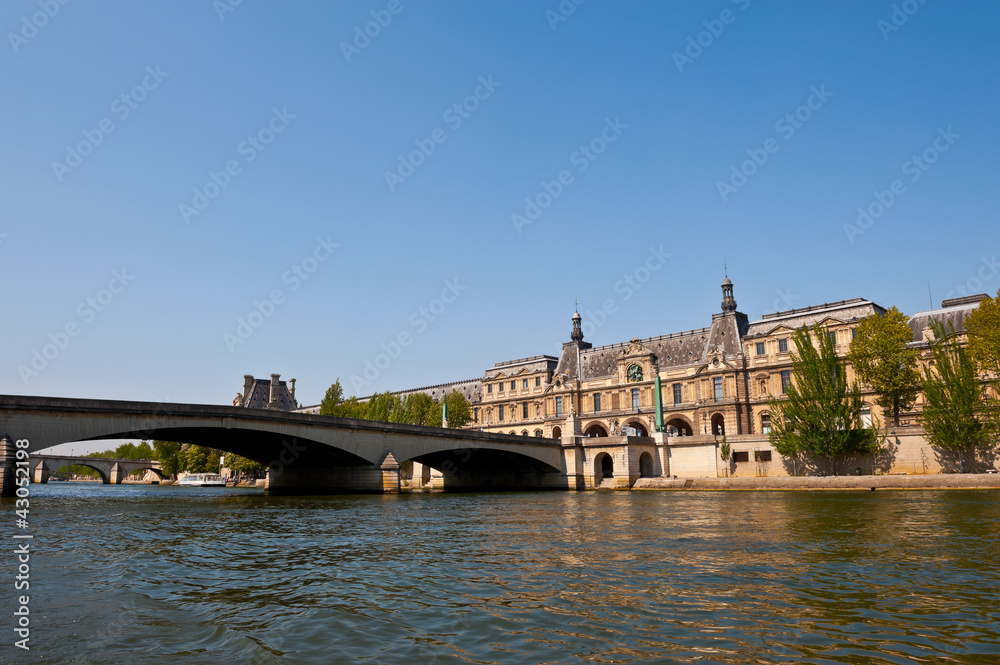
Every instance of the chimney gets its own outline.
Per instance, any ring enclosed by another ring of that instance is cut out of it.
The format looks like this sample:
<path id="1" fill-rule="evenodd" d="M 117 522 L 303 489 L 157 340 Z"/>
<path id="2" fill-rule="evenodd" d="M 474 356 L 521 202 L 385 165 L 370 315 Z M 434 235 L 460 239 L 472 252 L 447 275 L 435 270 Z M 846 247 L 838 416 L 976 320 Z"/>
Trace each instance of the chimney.
<path id="1" fill-rule="evenodd" d="M 292 400 L 293 404 L 297 406 L 297 402 L 295 399 L 295 385 L 296 379 L 293 378 L 289 380 L 289 388 L 290 396 Z"/>
<path id="2" fill-rule="evenodd" d="M 279 374 L 271 373 L 270 392 L 270 400 L 267 406 L 268 409 L 280 410 L 279 383 Z"/>
<path id="3" fill-rule="evenodd" d="M 247 374 L 244 377 L 244 385 L 243 390 L 244 404 L 247 404 L 252 392 L 254 381 L 254 376 Z"/>

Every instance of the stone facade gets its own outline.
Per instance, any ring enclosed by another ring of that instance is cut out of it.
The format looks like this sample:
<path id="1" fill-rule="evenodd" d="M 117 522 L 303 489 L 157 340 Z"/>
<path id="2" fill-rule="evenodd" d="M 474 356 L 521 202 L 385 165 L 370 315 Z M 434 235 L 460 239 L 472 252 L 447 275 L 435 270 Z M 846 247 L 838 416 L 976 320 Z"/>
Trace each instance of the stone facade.
<path id="1" fill-rule="evenodd" d="M 558 356 L 543 355 L 498 363 L 485 371 L 480 391 L 472 401 L 474 420 L 467 427 L 493 432 L 560 439 L 564 445 L 583 445 L 587 453 L 570 463 L 581 468 L 581 484 L 587 487 L 609 486 L 598 467 L 603 463 L 602 454 L 611 455 L 617 483 L 635 481 L 638 457 L 625 450 L 598 449 L 596 439 L 608 437 L 607 446 L 633 448 L 624 441 L 661 441 L 663 449 L 650 450 L 654 474 L 699 477 L 722 475 L 789 475 L 809 471 L 788 466 L 767 441 L 770 428 L 769 399 L 781 397 L 792 378 L 793 333 L 799 328 L 818 324 L 834 337 L 838 354 L 847 355 L 858 324 L 865 317 L 887 311 L 869 299 L 857 298 L 768 314 L 755 321 L 738 311 L 732 282 L 727 277 L 722 284 L 722 305 L 707 327 L 596 347 L 584 340 L 579 313 L 573 313 L 570 338 Z M 920 398 L 911 412 L 901 414 L 900 427 L 911 433 L 898 436 L 897 454 L 890 460 L 846 460 L 852 470 L 917 473 L 940 473 L 942 464 L 933 460 L 919 428 Z M 915 314 L 910 321 L 915 345 L 927 360 L 931 320 L 953 325 L 958 332 L 983 295 L 943 301 L 941 308 Z M 728 470 L 718 456 L 718 441 L 725 434 L 735 454 Z M 886 422 L 871 393 L 866 393 L 865 418 Z M 660 378 L 663 428 L 656 433 L 656 378 Z M 853 369 L 848 365 L 848 380 L 853 381 Z"/>

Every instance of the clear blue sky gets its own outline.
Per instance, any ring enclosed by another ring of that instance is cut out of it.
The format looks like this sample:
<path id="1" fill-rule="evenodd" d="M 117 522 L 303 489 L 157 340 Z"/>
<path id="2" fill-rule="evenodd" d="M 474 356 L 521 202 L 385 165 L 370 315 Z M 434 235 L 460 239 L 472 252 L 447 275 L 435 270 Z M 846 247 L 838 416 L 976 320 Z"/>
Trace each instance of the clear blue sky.
<path id="1" fill-rule="evenodd" d="M 556 351 L 568 337 L 575 296 L 586 319 L 608 299 L 616 311 L 587 335 L 595 345 L 702 327 L 718 309 L 725 261 L 740 308 L 755 320 L 764 312 L 861 296 L 909 313 L 928 308 L 928 280 L 935 305 L 970 285 L 991 293 L 1000 289 L 997 166 L 1000 3 L 992 2 L 895 2 L 846 2 L 585 2 L 564 18 L 557 2 L 277 2 L 264 0 L 70 3 L 6 0 L 0 6 L 0 138 L 0 295 L 4 324 L 0 379 L 2 393 L 229 404 L 247 373 L 297 378 L 299 402 L 314 404 L 337 376 L 346 384 L 403 332 L 411 342 L 359 394 L 472 378 L 497 361 Z M 549 205 L 518 233 L 512 214 L 526 215 L 526 197 Z M 255 300 L 269 314 L 245 338 L 237 322 L 255 311 Z M 852 235 L 859 208 L 886 205 L 880 216 Z M 50 360 L 36 375 L 24 372 L 47 343 Z M 413 172 L 399 163 L 422 144 Z M 649 278 L 630 294 L 623 277 Z M 440 303 L 448 279 L 458 287 Z"/>

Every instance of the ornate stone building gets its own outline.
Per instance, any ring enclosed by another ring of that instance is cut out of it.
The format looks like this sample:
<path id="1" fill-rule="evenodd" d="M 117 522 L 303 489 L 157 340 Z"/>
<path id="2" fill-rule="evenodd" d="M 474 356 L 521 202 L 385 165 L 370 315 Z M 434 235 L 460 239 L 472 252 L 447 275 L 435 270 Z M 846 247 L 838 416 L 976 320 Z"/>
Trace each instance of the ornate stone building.
<path id="1" fill-rule="evenodd" d="M 474 419 L 467 427 L 492 432 L 558 439 L 565 450 L 567 473 L 580 479 L 578 487 L 631 487 L 638 478 L 648 476 L 786 475 L 803 471 L 774 451 L 769 442 L 770 423 L 769 400 L 782 397 L 792 379 L 793 333 L 803 326 L 820 325 L 835 343 L 838 353 L 846 357 L 858 323 L 866 317 L 887 311 L 869 299 L 857 298 L 767 314 L 754 321 L 738 310 L 732 281 L 723 279 L 721 306 L 707 327 L 600 346 L 585 341 L 580 313 L 572 314 L 570 335 L 558 356 L 542 355 L 500 362 L 487 369 L 482 378 L 437 385 L 399 393 L 426 392 L 437 400 L 455 388 L 470 400 Z M 893 453 L 885 460 L 855 461 L 884 472 L 934 473 L 942 467 L 923 438 L 917 417 L 922 406 L 919 399 L 912 412 L 901 414 L 900 431 L 893 430 Z M 961 334 L 965 320 L 984 295 L 946 300 L 939 309 L 916 313 L 910 320 L 914 346 L 927 358 L 932 320 L 950 324 Z M 862 418 L 887 422 L 868 392 Z M 719 440 L 725 435 L 733 450 L 728 469 L 719 457 Z M 854 381 L 853 369 L 848 365 L 848 381 Z"/>

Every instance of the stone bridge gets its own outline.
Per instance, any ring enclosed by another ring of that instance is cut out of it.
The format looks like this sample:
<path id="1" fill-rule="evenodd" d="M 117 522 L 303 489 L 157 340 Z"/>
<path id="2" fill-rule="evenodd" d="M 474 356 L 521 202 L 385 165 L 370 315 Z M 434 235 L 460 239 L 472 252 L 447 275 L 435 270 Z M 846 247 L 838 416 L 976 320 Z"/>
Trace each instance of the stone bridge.
<path id="1" fill-rule="evenodd" d="M 565 441 L 455 429 L 447 429 L 225 406 L 0 395 L 0 464 L 3 468 L 1 496 L 13 495 L 18 443 L 31 453 L 62 443 L 109 439 L 155 439 L 197 444 L 245 456 L 267 466 L 267 491 L 275 493 L 397 492 L 399 488 L 399 462 L 409 459 L 438 471 L 443 489 L 575 489 L 584 485 L 570 457 L 564 454 Z"/>
<path id="2" fill-rule="evenodd" d="M 98 472 L 104 484 L 120 484 L 128 476 L 136 471 L 147 469 L 162 480 L 161 466 L 159 461 L 71 456 L 49 455 L 31 455 L 29 468 L 32 481 L 38 483 L 47 483 L 51 475 L 64 467 L 74 465 L 86 466 Z"/>

